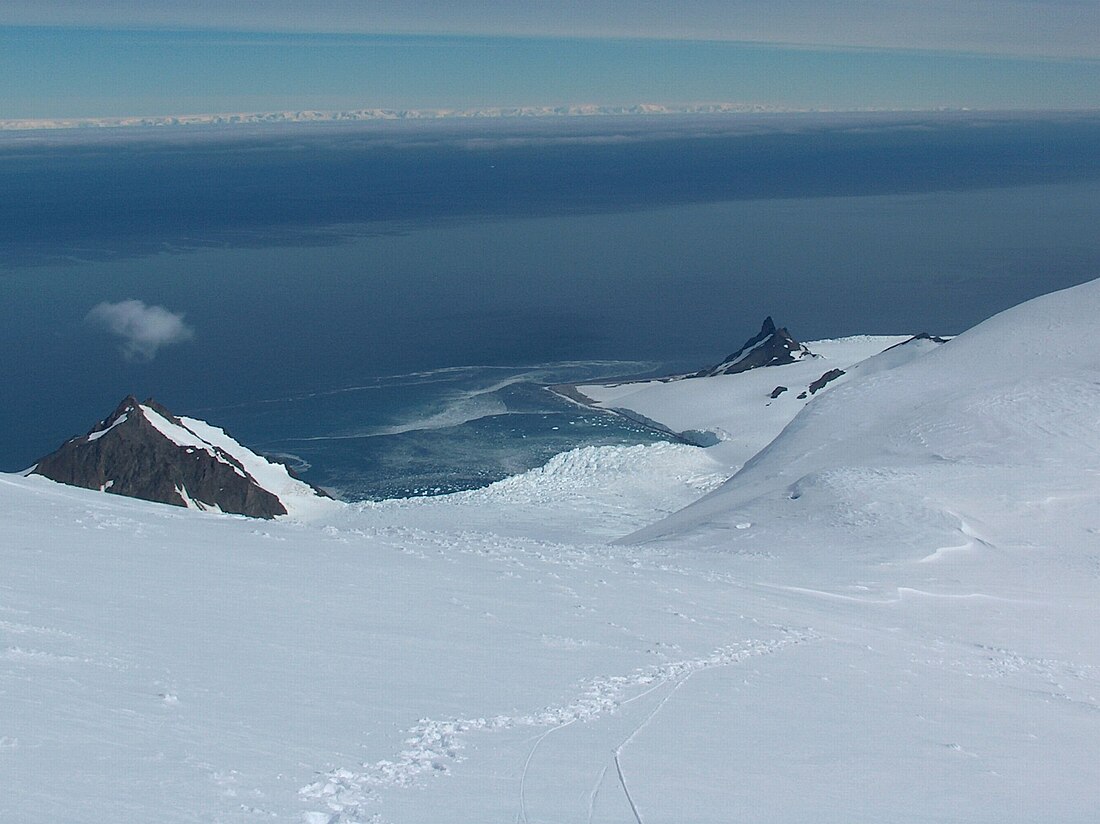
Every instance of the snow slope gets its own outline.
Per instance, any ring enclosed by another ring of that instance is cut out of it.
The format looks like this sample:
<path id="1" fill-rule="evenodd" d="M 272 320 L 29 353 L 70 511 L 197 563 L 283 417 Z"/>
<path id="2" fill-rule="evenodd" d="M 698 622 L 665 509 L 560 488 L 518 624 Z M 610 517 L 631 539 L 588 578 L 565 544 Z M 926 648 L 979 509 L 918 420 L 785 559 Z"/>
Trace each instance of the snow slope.
<path id="1" fill-rule="evenodd" d="M 836 340 L 813 341 L 805 345 L 818 357 L 806 357 L 789 364 L 763 367 L 740 373 L 682 380 L 583 385 L 575 387 L 597 407 L 612 410 L 625 410 L 661 424 L 675 432 L 712 433 L 718 442 L 709 448 L 710 456 L 726 465 L 731 473 L 770 442 L 813 397 L 808 391 L 809 385 L 831 369 L 846 370 L 894 345 L 908 340 L 908 336 L 855 336 Z M 788 389 L 774 399 L 769 396 L 780 385 Z M 830 389 L 849 378 L 845 376 L 827 385 Z"/>
<path id="2" fill-rule="evenodd" d="M 1100 798 L 1095 769 L 1100 729 L 1100 342 L 1092 320 L 1100 309 L 1100 281 L 1022 305 L 907 363 L 863 370 L 806 405 L 777 439 L 728 483 L 708 450 L 669 444 L 571 453 L 532 473 L 462 495 L 341 508 L 315 521 L 256 521 L 154 505 L 12 475 L 0 481 L 0 821 L 39 822 L 517 822 L 1093 822 Z"/>
<path id="3" fill-rule="evenodd" d="M 995 316 L 948 343 L 893 368 L 879 369 L 870 361 L 865 374 L 853 369 L 849 382 L 824 393 L 800 412 L 780 435 L 721 490 L 645 534 L 680 530 L 708 522 L 710 512 L 727 515 L 743 502 L 759 495 L 781 493 L 793 500 L 812 489 L 850 483 L 864 467 L 874 467 L 874 472 L 895 475 L 909 471 L 969 478 L 972 486 L 983 473 L 995 488 L 1008 475 L 1029 486 L 1047 472 L 1090 478 L 1100 467 L 1100 367 L 1094 311 L 1100 303 L 1100 281 L 1039 298 Z"/>
<path id="4" fill-rule="evenodd" d="M 431 499 L 386 507 L 342 507 L 335 517 L 313 523 L 252 520 L 150 504 L 15 475 L 0 478 L 0 570 L 0 683 L 6 710 L 0 721 L 0 785 L 18 790 L 0 796 L 0 819 L 30 822 L 199 821 L 252 822 L 258 817 L 297 821 L 438 821 L 444 808 L 458 821 L 511 820 L 522 805 L 534 813 L 559 800 L 545 785 L 546 767 L 528 759 L 534 738 L 572 720 L 618 737 L 619 725 L 653 708 L 645 692 L 690 668 L 716 666 L 798 638 L 779 629 L 746 625 L 740 639 L 724 622 L 700 634 L 679 600 L 680 574 L 653 561 L 625 557 L 585 533 L 605 511 L 621 530 L 641 526 L 698 495 L 699 470 L 711 467 L 699 450 L 673 444 L 571 456 L 527 479 L 444 504 Z M 551 539 L 552 524 L 520 533 L 513 520 L 532 522 L 543 511 L 571 541 Z M 714 592 L 707 597 L 737 625 L 736 607 Z"/>

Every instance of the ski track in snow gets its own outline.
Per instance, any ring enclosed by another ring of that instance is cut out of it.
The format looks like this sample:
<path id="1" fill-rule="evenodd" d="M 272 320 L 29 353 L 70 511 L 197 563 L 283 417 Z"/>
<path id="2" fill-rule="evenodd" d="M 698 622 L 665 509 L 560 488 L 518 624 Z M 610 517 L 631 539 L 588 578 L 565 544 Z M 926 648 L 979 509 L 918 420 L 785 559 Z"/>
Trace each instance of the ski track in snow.
<path id="1" fill-rule="evenodd" d="M 690 670 L 683 677 L 677 680 L 667 694 L 658 702 L 654 708 L 620 745 L 615 749 L 613 758 L 619 780 L 637 824 L 645 824 L 636 802 L 629 790 L 622 765 L 621 758 L 625 750 L 638 734 L 649 725 L 651 721 L 680 688 L 692 675 L 697 670 Z"/>
<path id="2" fill-rule="evenodd" d="M 520 778 L 520 810 L 516 817 L 517 824 L 522 821 L 522 824 L 528 824 L 529 820 L 527 810 L 525 789 L 528 772 L 534 756 L 543 740 L 553 733 L 571 725 L 579 719 L 573 719 L 555 726 L 538 736 L 525 761 Z"/>
<path id="3" fill-rule="evenodd" d="M 639 699 L 670 682 L 675 686 L 613 752 L 613 759 L 624 789 L 637 818 L 637 811 L 623 777 L 619 756 L 634 737 L 643 729 L 691 674 L 702 670 L 735 665 L 753 657 L 766 655 L 819 637 L 811 630 L 776 627 L 784 636 L 777 640 L 747 640 L 717 649 L 708 656 L 639 669 L 626 676 L 606 676 L 590 679 L 580 697 L 566 705 L 550 706 L 529 715 L 483 718 L 439 720 L 423 719 L 407 733 L 406 748 L 393 759 L 363 764 L 357 769 L 339 768 L 323 773 L 321 779 L 298 790 L 303 802 L 320 802 L 328 809 L 305 812 L 305 820 L 311 824 L 356 824 L 378 820 L 376 813 L 366 817 L 368 807 L 380 802 L 380 789 L 409 787 L 427 774 L 446 775 L 452 764 L 462 761 L 463 737 L 477 731 L 512 729 L 519 727 L 550 727 L 536 739 L 521 769 L 517 822 L 529 822 L 524 786 L 536 750 L 549 735 L 578 722 L 587 722 L 617 711 L 621 706 Z M 639 696 L 623 697 L 637 687 L 647 687 Z M 600 787 L 599 783 L 590 794 L 590 810 Z"/>
<path id="4" fill-rule="evenodd" d="M 588 799 L 586 824 L 592 824 L 595 814 L 595 807 L 598 796 L 606 776 L 608 767 L 605 763 L 598 776 L 595 784 L 589 794 Z"/>
<path id="5" fill-rule="evenodd" d="M 645 824 L 639 813 L 633 798 L 630 793 L 627 783 L 623 774 L 618 753 L 614 755 L 614 762 L 620 784 L 623 790 L 633 816 L 637 824 Z"/>

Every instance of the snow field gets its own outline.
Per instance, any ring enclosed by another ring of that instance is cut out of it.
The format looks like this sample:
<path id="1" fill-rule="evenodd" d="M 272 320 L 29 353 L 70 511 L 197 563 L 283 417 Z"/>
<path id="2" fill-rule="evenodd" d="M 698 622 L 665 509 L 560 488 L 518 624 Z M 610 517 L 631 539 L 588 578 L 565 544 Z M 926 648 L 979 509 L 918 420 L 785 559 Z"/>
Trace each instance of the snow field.
<path id="1" fill-rule="evenodd" d="M 627 410 L 664 425 L 676 432 L 714 433 L 719 442 L 707 450 L 709 455 L 724 465 L 731 474 L 771 441 L 816 395 L 799 398 L 799 394 L 808 392 L 809 384 L 831 369 L 848 369 L 896 344 L 908 340 L 908 336 L 855 336 L 831 341 L 815 341 L 805 344 L 817 357 L 807 357 L 790 364 L 754 369 L 743 373 L 665 382 L 651 381 L 611 385 L 599 384 L 577 386 L 578 390 L 601 408 Z M 846 374 L 828 385 L 829 391 L 851 378 Z M 787 390 L 774 399 L 769 396 L 777 386 L 787 386 Z"/>
<path id="2" fill-rule="evenodd" d="M 778 630 L 739 635 L 719 625 L 700 637 L 672 591 L 652 588 L 648 561 L 622 561 L 602 543 L 588 543 L 575 518 L 572 543 L 454 528 L 471 511 L 502 524 L 518 505 L 496 490 L 453 510 L 451 531 L 420 529 L 418 507 L 402 501 L 386 525 L 343 507 L 343 521 L 259 523 L 99 495 L 36 478 L 3 478 L 0 493 L 7 516 L 0 554 L 10 592 L 0 602 L 15 618 L 0 626 L 6 656 L 0 660 L 0 686 L 18 710 L 0 732 L 18 743 L 18 757 L 0 763 L 5 785 L 21 788 L 2 810 L 26 821 L 110 821 L 124 795 L 139 819 L 253 821 L 257 816 L 342 821 L 388 820 L 436 777 L 451 782 L 473 752 L 495 751 L 517 731 L 522 739 L 564 723 L 597 719 L 661 680 L 778 640 Z M 661 443 L 615 460 L 606 454 L 575 457 L 582 470 L 573 490 L 557 470 L 563 519 L 584 495 L 626 496 L 632 468 L 669 469 L 664 481 L 674 499 L 684 495 L 677 471 L 695 478 L 697 450 Z M 519 743 L 512 774 L 501 780 L 504 807 L 513 807 L 527 753 Z M 479 819 L 489 801 L 476 781 L 463 795 L 472 819 Z M 620 467 L 605 488 L 591 482 L 592 464 Z M 58 639 L 52 646 L 19 640 L 24 627 L 41 627 L 35 637 Z M 633 526 L 661 516 L 634 501 Z M 407 820 L 437 820 L 429 807 L 401 814 Z M 66 794 L 35 776 L 66 775 Z M 635 475 L 643 492 L 660 487 L 653 477 Z M 642 611 L 641 621 L 620 614 L 614 603 Z M 31 664 L 19 649 L 52 655 Z M 545 493 L 524 517 L 551 504 Z M 75 812 L 65 800 L 82 799 Z"/>
<path id="3" fill-rule="evenodd" d="M 529 474 L 462 495 L 339 508 L 312 520 L 262 522 L 153 505 L 12 475 L 0 477 L 0 784 L 0 819 L 24 822 L 302 822 L 323 824 L 475 822 L 621 824 L 665 822 L 1091 822 L 1100 806 L 1095 767 L 1100 728 L 1100 353 L 1093 321 L 1100 309 L 1100 282 L 1027 303 L 917 357 L 858 369 L 788 417 L 771 443 L 752 458 L 670 444 L 570 453 Z M 661 384 L 661 402 L 687 416 L 692 404 L 675 392 L 701 393 L 718 378 Z M 760 407 L 761 398 L 730 402 L 727 385 L 705 414 Z M 715 418 L 713 424 L 733 433 L 736 420 Z"/>

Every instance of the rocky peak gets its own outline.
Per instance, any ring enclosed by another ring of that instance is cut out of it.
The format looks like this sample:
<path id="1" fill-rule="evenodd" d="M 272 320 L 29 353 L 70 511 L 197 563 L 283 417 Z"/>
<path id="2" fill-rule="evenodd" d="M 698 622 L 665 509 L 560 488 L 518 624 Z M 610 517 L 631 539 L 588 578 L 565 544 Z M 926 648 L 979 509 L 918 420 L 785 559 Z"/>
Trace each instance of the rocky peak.
<path id="1" fill-rule="evenodd" d="M 727 374 L 734 374 L 761 367 L 791 363 L 806 357 L 816 357 L 805 346 L 793 338 L 785 328 L 776 328 L 773 320 L 769 315 L 764 321 L 759 332 L 743 344 L 739 349 L 728 356 L 719 364 L 691 375 L 691 377 L 702 377 Z"/>
<path id="2" fill-rule="evenodd" d="M 139 403 L 133 395 L 129 395 L 121 401 L 117 408 L 109 416 L 98 423 L 83 437 L 89 440 L 93 440 L 105 433 L 117 424 L 122 423 L 137 409 Z"/>
<path id="3" fill-rule="evenodd" d="M 292 476 L 286 467 L 249 451 L 221 430 L 197 420 L 178 417 L 152 399 L 140 403 L 130 395 L 124 398 L 112 414 L 95 425 L 87 434 L 70 439 L 55 452 L 41 459 L 30 472 L 63 483 L 162 503 L 271 519 L 289 513 L 283 497 L 321 497 L 325 494 Z"/>

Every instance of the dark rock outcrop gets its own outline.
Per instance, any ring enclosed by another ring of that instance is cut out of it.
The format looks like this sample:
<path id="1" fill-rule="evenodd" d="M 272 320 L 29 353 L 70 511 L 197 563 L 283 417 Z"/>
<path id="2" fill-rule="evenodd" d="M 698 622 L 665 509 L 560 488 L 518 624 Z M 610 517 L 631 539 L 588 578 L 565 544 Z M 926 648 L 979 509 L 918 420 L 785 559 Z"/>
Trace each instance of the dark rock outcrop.
<path id="1" fill-rule="evenodd" d="M 808 389 L 811 396 L 823 388 L 829 383 L 846 374 L 844 370 L 834 368 L 826 372 L 809 384 Z"/>
<path id="2" fill-rule="evenodd" d="M 921 332 L 906 340 L 888 347 L 885 351 L 889 351 L 901 347 L 920 341 L 929 341 L 933 343 L 940 344 L 948 342 L 948 338 L 932 335 L 926 332 Z"/>
<path id="3" fill-rule="evenodd" d="M 181 420 L 151 399 L 141 405 L 133 396 L 125 398 L 115 411 L 84 435 L 72 438 L 53 453 L 41 459 L 31 471 L 62 483 L 157 502 L 264 518 L 286 514 L 286 508 L 277 496 L 261 486 L 238 459 L 225 450 L 206 441 L 187 428 Z"/>
<path id="4" fill-rule="evenodd" d="M 772 399 L 776 399 L 782 394 L 787 391 L 788 391 L 788 387 L 780 385 L 775 387 L 772 391 L 769 396 Z"/>
<path id="5" fill-rule="evenodd" d="M 815 357 L 808 348 L 793 338 L 785 328 L 776 328 L 770 315 L 764 321 L 759 333 L 744 343 L 739 349 L 728 356 L 719 364 L 691 375 L 688 377 L 706 377 L 720 375 L 741 373 L 755 368 L 792 363 L 804 357 Z"/>

